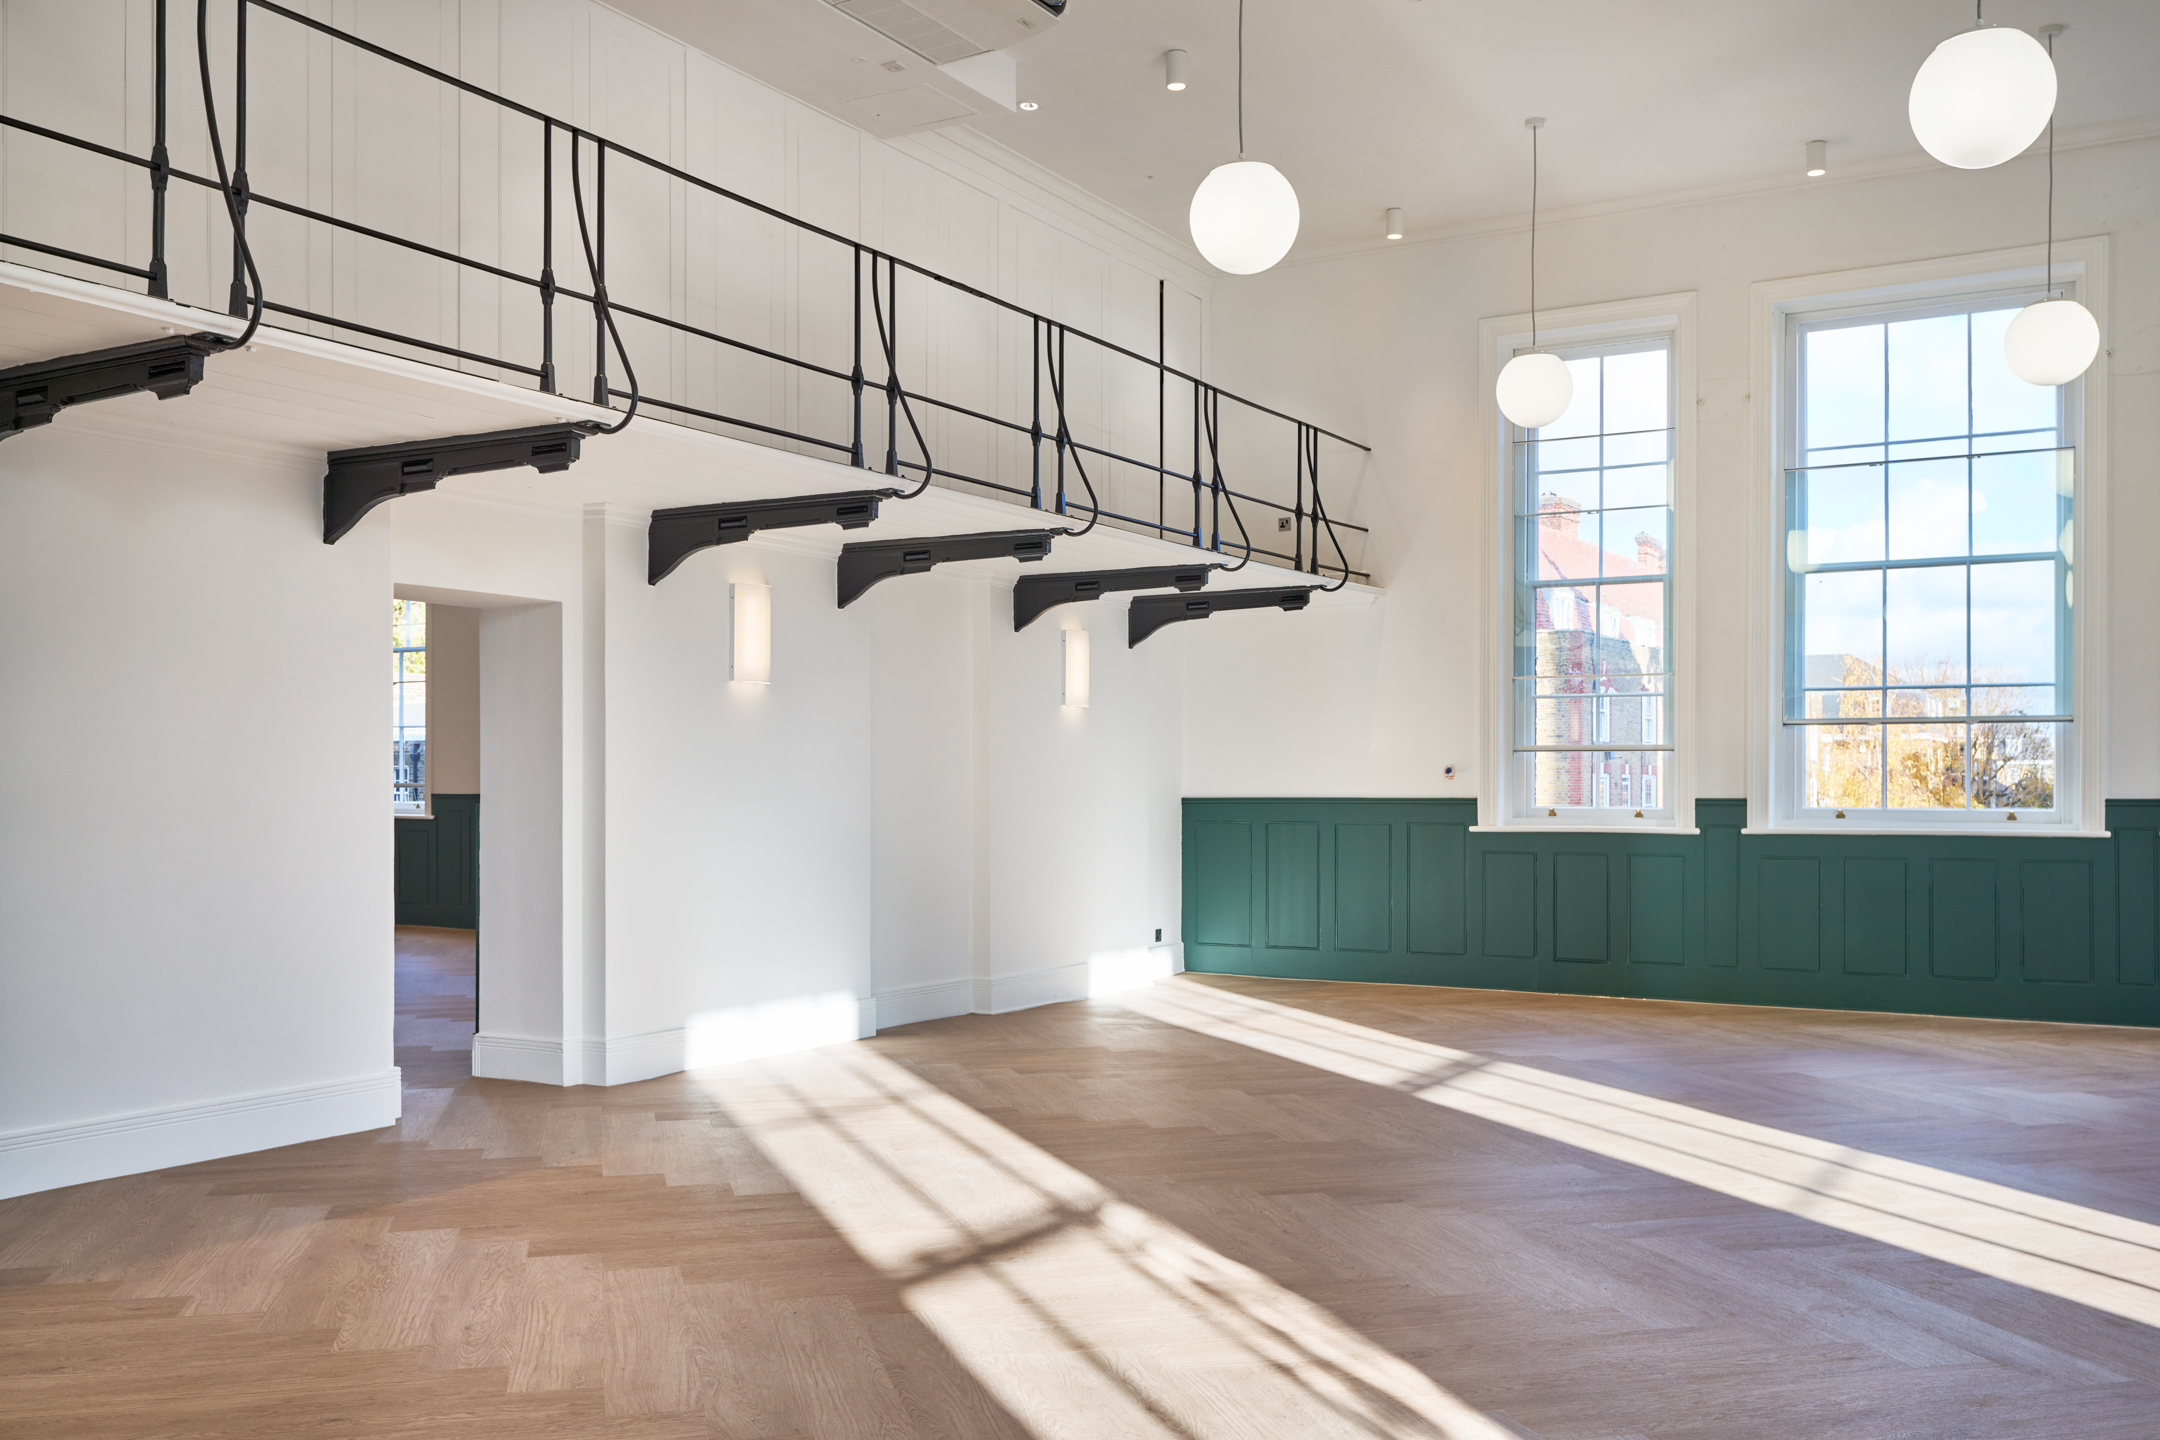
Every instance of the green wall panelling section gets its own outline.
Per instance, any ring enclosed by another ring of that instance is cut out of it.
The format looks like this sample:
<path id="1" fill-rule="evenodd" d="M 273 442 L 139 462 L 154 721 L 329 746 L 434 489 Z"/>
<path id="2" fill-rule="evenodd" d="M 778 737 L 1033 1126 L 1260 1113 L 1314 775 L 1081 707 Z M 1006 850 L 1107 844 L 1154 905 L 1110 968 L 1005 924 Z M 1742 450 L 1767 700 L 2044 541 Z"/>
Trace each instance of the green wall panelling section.
<path id="1" fill-rule="evenodd" d="M 1475 830 L 1473 800 L 1191 799 L 1185 802 L 1185 964 L 1196 971 L 1920 1013 L 2160 1026 L 2160 801 L 2110 801 L 2107 838 L 1792 835 L 1744 836 L 1744 801 L 1698 801 L 1698 835 Z"/>
<path id="2" fill-rule="evenodd" d="M 477 929 L 478 795 L 437 794 L 431 797 L 432 817 L 398 817 L 395 821 L 395 923 Z"/>

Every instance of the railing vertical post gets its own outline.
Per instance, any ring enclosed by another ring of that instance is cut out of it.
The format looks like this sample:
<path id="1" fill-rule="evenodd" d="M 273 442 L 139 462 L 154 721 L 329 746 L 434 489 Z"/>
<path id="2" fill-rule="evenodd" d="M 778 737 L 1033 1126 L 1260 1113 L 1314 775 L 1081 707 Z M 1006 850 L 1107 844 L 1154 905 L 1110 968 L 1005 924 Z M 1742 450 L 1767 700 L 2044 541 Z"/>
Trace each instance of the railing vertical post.
<path id="1" fill-rule="evenodd" d="M 1212 497 L 1212 510 L 1210 521 L 1212 536 L 1212 548 L 1219 554 L 1221 549 L 1221 537 L 1220 515 L 1222 499 L 1222 482 L 1219 451 L 1220 439 L 1220 414 L 1219 397 L 1211 389 L 1208 394 L 1209 414 L 1210 489 Z"/>
<path id="2" fill-rule="evenodd" d="M 249 309 L 245 279 L 242 236 L 249 203 L 249 184 L 247 176 L 247 24 L 248 0 L 239 0 L 236 9 L 235 120 L 234 163 L 232 181 L 237 219 L 232 248 L 232 275 L 229 292 L 228 311 L 235 316 L 247 315 Z"/>
<path id="3" fill-rule="evenodd" d="M 863 251 L 858 242 L 853 248 L 854 275 L 853 364 L 851 383 L 853 417 L 852 424 L 851 462 L 855 468 L 866 468 L 865 462 L 863 401 L 865 378 L 863 363 Z"/>
<path id="4" fill-rule="evenodd" d="M 1297 421 L 1294 438 L 1296 452 L 1295 471 L 1295 493 L 1293 513 L 1293 570 L 1304 570 L 1304 562 L 1302 544 L 1305 532 L 1306 434 L 1304 423 Z M 1316 563 L 1318 547 L 1316 534 L 1315 555 Z"/>
<path id="5" fill-rule="evenodd" d="M 553 201 L 552 120 L 543 120 L 543 175 L 542 264 L 540 291 L 542 314 L 542 345 L 540 389 L 549 394 L 558 393 L 554 348 L 554 325 L 553 308 L 556 291 L 556 281 L 552 265 Z"/>
<path id="6" fill-rule="evenodd" d="M 605 144 L 595 138 L 596 159 L 595 213 L 594 220 L 597 273 L 594 277 L 595 367 L 592 404 L 605 408 L 611 405 L 606 364 L 608 342 L 605 310 L 599 297 L 604 292 L 606 265 L 606 231 Z M 576 163 L 574 134 L 572 164 Z"/>
<path id="7" fill-rule="evenodd" d="M 1166 344 L 1166 281 L 1158 279 L 1158 461 L 1156 469 L 1158 494 L 1158 519 L 1156 527 L 1160 539 L 1166 528 Z"/>
<path id="8" fill-rule="evenodd" d="M 1192 427 L 1193 542 L 1196 548 L 1204 547 L 1204 539 L 1201 462 L 1202 392 L 1201 382 L 1195 379 L 1193 388 Z"/>
<path id="9" fill-rule="evenodd" d="M 167 144 L 167 0 L 157 0 L 155 16 L 155 60 L 154 139 L 151 154 L 150 178 L 152 194 L 150 276 L 148 280 L 148 294 L 154 298 L 169 298 L 168 270 L 165 252 L 167 195 L 170 168 Z"/>
<path id="10" fill-rule="evenodd" d="M 887 377 L 888 437 L 886 472 L 894 477 L 900 474 L 897 446 L 900 384 L 897 375 L 897 352 L 899 345 L 897 278 L 897 260 L 886 257 L 887 291 Z"/>
<path id="11" fill-rule="evenodd" d="M 1033 389 L 1031 435 L 1032 466 L 1030 494 L 1030 507 L 1040 510 L 1042 506 L 1042 480 L 1041 445 L 1043 437 L 1042 418 L 1042 393 L 1043 341 L 1041 317 L 1031 315 L 1031 360 L 1033 372 Z"/>
<path id="12" fill-rule="evenodd" d="M 1071 381 L 1066 354 L 1066 331 L 1064 326 L 1053 323 L 1052 340 L 1057 352 L 1056 372 L 1058 381 L 1054 391 L 1057 410 L 1057 436 L 1056 513 L 1062 516 L 1067 513 L 1066 454 L 1070 441 L 1066 388 Z"/>

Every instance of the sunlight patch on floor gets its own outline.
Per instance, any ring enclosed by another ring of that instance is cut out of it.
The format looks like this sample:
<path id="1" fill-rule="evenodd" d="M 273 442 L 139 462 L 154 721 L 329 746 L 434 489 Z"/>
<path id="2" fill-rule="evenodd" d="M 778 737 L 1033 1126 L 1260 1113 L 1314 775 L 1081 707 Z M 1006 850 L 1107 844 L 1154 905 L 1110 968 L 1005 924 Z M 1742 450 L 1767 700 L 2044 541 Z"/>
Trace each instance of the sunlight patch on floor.
<path id="1" fill-rule="evenodd" d="M 901 1286 L 906 1303 L 1018 1421 L 1040 1438 L 1183 1437 L 1242 1440 L 1261 1435 L 1419 1440 L 1507 1440 L 1509 1433 L 1316 1305 L 1210 1248 L 866 1047 L 840 1047 L 702 1075 L 697 1079 L 862 1257 Z"/>
<path id="2" fill-rule="evenodd" d="M 1119 1003 L 1142 1015 L 1440 1105 L 2144 1324 L 2160 1327 L 2160 1226 L 1515 1063 L 1435 1045 L 1195 982 L 1175 979 L 1120 997 Z"/>

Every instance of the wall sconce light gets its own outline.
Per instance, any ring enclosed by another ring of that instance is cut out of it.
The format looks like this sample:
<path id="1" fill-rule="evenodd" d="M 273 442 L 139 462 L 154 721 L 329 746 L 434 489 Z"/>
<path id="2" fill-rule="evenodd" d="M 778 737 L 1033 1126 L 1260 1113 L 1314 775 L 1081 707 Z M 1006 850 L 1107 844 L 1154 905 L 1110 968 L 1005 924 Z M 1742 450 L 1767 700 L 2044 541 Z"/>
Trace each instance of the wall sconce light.
<path id="1" fill-rule="evenodd" d="M 1827 174 L 1827 143 L 1822 140 L 1812 140 L 1806 143 L 1806 162 L 1805 173 L 1810 178 L 1818 178 Z"/>
<path id="2" fill-rule="evenodd" d="M 769 585 L 749 582 L 734 582 L 729 588 L 731 643 L 729 680 L 762 685 L 770 683 L 771 637 L 771 591 Z"/>
<path id="3" fill-rule="evenodd" d="M 1166 89 L 1173 92 L 1184 91 L 1187 87 L 1188 53 L 1182 49 L 1172 49 L 1165 52 L 1164 59 Z"/>
<path id="4" fill-rule="evenodd" d="M 1398 207 L 1392 207 L 1386 210 L 1385 238 L 1392 240 L 1399 240 L 1403 238 L 1404 230 L 1404 210 Z"/>
<path id="5" fill-rule="evenodd" d="M 1085 629 L 1069 629 L 1061 632 L 1063 639 L 1063 681 L 1062 704 L 1076 708 L 1088 708 L 1090 701 L 1089 635 Z"/>

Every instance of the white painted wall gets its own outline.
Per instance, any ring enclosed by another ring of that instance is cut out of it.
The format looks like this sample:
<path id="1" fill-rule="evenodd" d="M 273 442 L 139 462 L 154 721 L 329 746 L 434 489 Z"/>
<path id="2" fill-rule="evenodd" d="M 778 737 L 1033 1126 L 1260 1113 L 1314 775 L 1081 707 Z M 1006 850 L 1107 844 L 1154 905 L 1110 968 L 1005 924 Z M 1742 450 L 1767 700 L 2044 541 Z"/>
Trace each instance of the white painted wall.
<path id="1" fill-rule="evenodd" d="M 474 794 L 480 792 L 480 695 L 479 640 L 480 611 L 470 607 L 434 603 L 427 611 L 427 762 L 429 791 L 450 794 Z"/>
<path id="2" fill-rule="evenodd" d="M 388 534 L 327 550 L 319 541 L 319 470 L 242 453 L 209 454 L 57 424 L 7 441 L 0 458 L 0 664 L 10 678 L 0 689 L 0 1195 L 389 1124 L 400 1109 L 391 1035 L 391 824 L 382 783 Z M 147 396 L 111 406 L 149 419 Z"/>
<path id="3" fill-rule="evenodd" d="M 1487 604 L 1501 603 L 1482 503 L 1493 478 L 1484 455 L 1478 321 L 1524 308 L 1526 235 L 1510 228 L 1296 264 L 1217 288 L 1213 324 L 1221 380 L 1375 445 L 1355 519 L 1375 528 L 1376 569 L 1388 594 L 1375 608 L 1240 625 L 1225 618 L 1189 628 L 1184 782 L 1190 795 L 1476 795 L 1483 777 L 1483 724 L 1491 705 Z M 1695 794 L 1738 797 L 1748 789 L 1748 676 L 1757 673 L 1748 610 L 1750 566 L 1770 562 L 1748 526 L 1751 498 L 1769 483 L 1750 456 L 1754 410 L 1770 398 L 1751 394 L 1749 288 L 1756 282 L 2035 244 L 2042 238 L 2045 162 L 2030 156 L 1993 171 L 1961 172 L 1933 165 L 1860 179 L 1833 179 L 1717 199 L 1550 219 L 1540 229 L 1539 301 L 1554 308 L 1684 292 L 1697 295 L 1698 384 L 1699 463 L 1695 492 L 1696 663 Z M 2146 554 L 2160 521 L 2160 373 L 2160 139 L 2062 151 L 2058 159 L 2056 234 L 2108 237 L 2113 286 L 2103 327 L 2108 395 L 2110 653 L 2103 784 L 2110 798 L 2160 795 L 2160 662 L 2141 618 L 2160 608 L 2160 576 Z"/>

